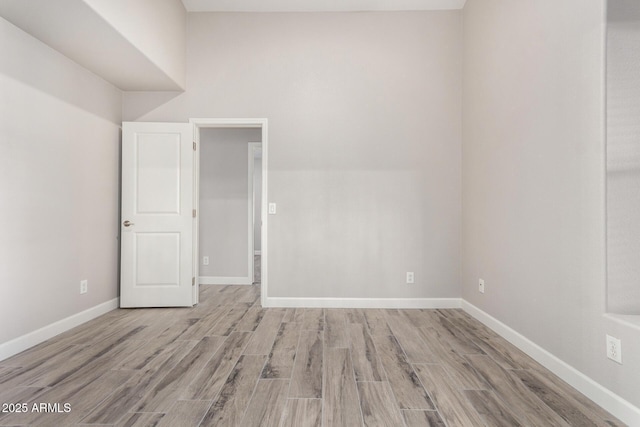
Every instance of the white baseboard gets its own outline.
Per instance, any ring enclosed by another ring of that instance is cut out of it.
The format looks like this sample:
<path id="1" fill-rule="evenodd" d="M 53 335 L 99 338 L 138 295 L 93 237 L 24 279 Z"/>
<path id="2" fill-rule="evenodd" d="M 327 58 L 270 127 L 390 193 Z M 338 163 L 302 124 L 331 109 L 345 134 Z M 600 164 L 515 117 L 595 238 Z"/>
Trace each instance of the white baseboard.
<path id="1" fill-rule="evenodd" d="M 253 281 L 248 277 L 229 277 L 207 276 L 199 276 L 199 284 L 202 285 L 252 285 Z"/>
<path id="2" fill-rule="evenodd" d="M 57 335 L 91 320 L 119 307 L 119 298 L 116 298 L 83 311 L 24 335 L 7 342 L 0 344 L 0 361 L 8 358 L 45 341 Z"/>
<path id="3" fill-rule="evenodd" d="M 310 298 L 266 297 L 263 304 L 266 307 L 293 307 L 316 308 L 379 308 L 394 309 L 398 308 L 407 309 L 424 309 L 447 308 L 461 308 L 461 300 L 458 298 Z"/>
<path id="4" fill-rule="evenodd" d="M 490 328 L 531 357 L 600 406 L 630 426 L 640 426 L 640 409 L 601 385 L 519 333 L 490 315 L 466 301 L 462 299 L 461 304 L 463 310 Z"/>

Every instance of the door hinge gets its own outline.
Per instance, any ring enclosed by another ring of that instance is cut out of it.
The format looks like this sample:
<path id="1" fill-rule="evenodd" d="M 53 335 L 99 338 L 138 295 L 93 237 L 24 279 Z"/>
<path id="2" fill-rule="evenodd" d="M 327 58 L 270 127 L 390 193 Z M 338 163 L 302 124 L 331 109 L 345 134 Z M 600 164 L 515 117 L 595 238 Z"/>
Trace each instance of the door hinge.
<path id="1" fill-rule="evenodd" d="M 196 151 L 196 143 L 194 140 L 193 145 L 193 150 Z"/>
<path id="2" fill-rule="evenodd" d="M 195 286 L 195 277 L 192 277 L 192 286 Z"/>
<path id="3" fill-rule="evenodd" d="M 193 218 L 196 218 L 196 209 L 193 209 L 192 214 Z"/>

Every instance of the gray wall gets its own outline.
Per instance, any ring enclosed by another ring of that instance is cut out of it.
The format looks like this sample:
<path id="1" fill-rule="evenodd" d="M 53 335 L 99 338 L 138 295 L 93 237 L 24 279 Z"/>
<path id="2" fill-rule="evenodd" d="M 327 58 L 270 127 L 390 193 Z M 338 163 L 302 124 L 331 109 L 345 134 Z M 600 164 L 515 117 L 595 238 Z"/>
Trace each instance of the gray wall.
<path id="1" fill-rule="evenodd" d="M 200 218 L 199 222 L 200 276 L 227 277 L 248 277 L 248 208 L 248 142 L 260 141 L 261 129 L 210 128 L 201 130 L 200 139 Z M 209 266 L 202 265 L 202 256 L 209 256 L 210 262 Z"/>
<path id="2" fill-rule="evenodd" d="M 476 0 L 468 2 L 464 10 L 463 135 L 463 245 L 462 294 L 464 298 L 596 381 L 636 405 L 640 405 L 640 332 L 605 317 L 605 164 L 604 127 L 604 2 L 600 0 L 532 0 L 515 2 L 510 0 Z M 622 339 L 624 366 L 606 359 L 605 337 L 607 333 Z M 485 279 L 485 294 L 478 293 L 478 278 Z"/>
<path id="3" fill-rule="evenodd" d="M 261 251 L 261 237 L 262 203 L 262 155 L 255 157 L 254 162 L 254 251 Z"/>
<path id="4" fill-rule="evenodd" d="M 183 94 L 126 94 L 123 113 L 127 120 L 156 121 L 186 121 L 191 117 L 266 117 L 269 121 L 269 201 L 278 203 L 278 214 L 269 218 L 269 297 L 459 297 L 460 284 L 461 11 L 399 13 L 273 13 L 265 14 L 201 13 L 188 15 L 187 56 L 187 91 Z M 405 285 L 406 271 L 415 271 L 416 284 Z"/>
<path id="5" fill-rule="evenodd" d="M 608 2 L 607 69 L 607 213 L 608 305 L 609 311 L 624 314 L 640 314 L 640 132 L 640 2 L 633 0 L 617 0 Z"/>
<path id="6" fill-rule="evenodd" d="M 0 344 L 113 299 L 117 296 L 118 175 L 119 131 L 121 107 L 121 92 L 6 21 L 0 17 L 0 177 L 0 324 Z M 79 295 L 80 282 L 88 278 L 88 294 Z"/>

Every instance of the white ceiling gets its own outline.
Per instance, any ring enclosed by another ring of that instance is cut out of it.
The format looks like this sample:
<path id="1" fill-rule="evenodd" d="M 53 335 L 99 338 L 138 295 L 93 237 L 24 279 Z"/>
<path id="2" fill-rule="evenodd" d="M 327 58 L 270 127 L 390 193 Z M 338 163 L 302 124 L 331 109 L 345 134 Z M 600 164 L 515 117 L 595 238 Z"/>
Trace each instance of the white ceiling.
<path id="1" fill-rule="evenodd" d="M 405 11 L 462 9 L 466 0 L 181 0 L 188 12 L 214 12 L 218 11 L 239 12 L 306 12 L 357 11 Z"/>

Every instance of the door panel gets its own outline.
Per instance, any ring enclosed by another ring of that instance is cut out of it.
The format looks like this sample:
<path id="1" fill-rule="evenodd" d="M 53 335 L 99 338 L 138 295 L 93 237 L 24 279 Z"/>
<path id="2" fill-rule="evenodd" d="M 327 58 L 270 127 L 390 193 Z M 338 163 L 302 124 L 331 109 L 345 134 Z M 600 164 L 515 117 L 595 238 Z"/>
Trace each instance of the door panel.
<path id="1" fill-rule="evenodd" d="M 137 135 L 135 158 L 137 162 L 136 173 L 136 189 L 137 213 L 151 214 L 156 213 L 179 214 L 180 210 L 180 146 L 181 134 L 167 134 L 150 133 Z"/>
<path id="2" fill-rule="evenodd" d="M 193 167 L 192 128 L 190 124 L 170 123 L 123 123 L 122 171 L 122 198 L 121 307 L 147 307 L 190 306 L 194 304 L 192 289 L 193 265 L 193 190 L 194 180 Z"/>
<path id="3" fill-rule="evenodd" d="M 135 256 L 137 260 L 136 271 L 136 282 L 137 286 L 155 286 L 176 287 L 180 285 L 180 267 L 179 263 L 180 239 L 180 233 L 135 233 Z"/>

